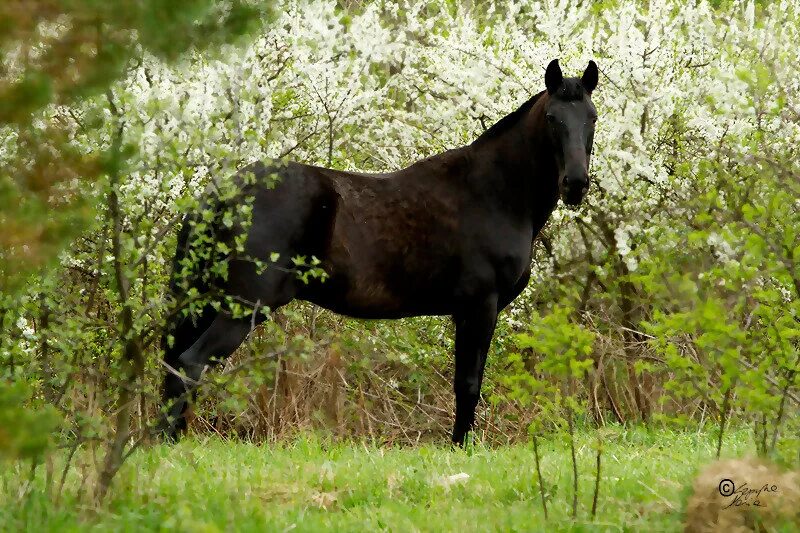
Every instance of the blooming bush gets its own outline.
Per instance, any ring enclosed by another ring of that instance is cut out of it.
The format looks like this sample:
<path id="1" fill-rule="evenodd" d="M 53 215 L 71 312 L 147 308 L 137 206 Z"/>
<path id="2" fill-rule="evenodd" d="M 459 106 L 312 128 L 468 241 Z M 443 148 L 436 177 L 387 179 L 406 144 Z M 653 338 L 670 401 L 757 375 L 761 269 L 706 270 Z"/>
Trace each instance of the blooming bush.
<path id="1" fill-rule="evenodd" d="M 798 317 L 800 310 L 800 176 L 797 161 L 800 74 L 793 47 L 800 39 L 800 12 L 796 2 L 731 2 L 722 7 L 705 2 L 615 0 L 602 2 L 530 1 L 469 6 L 455 1 L 388 1 L 343 9 L 337 2 L 281 0 L 266 28 L 247 44 L 194 53 L 175 65 L 142 51 L 107 94 L 47 108 L 46 120 L 61 123 L 75 152 L 95 156 L 109 178 L 68 192 L 95 201 L 94 221 L 60 256 L 60 267 L 35 275 L 24 291 L 4 303 L 0 361 L 6 375 L 35 375 L 42 393 L 66 410 L 71 438 L 90 440 L 104 429 L 98 420 L 114 411 L 119 398 L 107 392 L 135 380 L 136 429 L 144 428 L 156 409 L 160 351 L 156 341 L 172 304 L 165 295 L 179 219 L 209 195 L 208 185 L 250 162 L 268 158 L 374 172 L 394 169 L 475 139 L 483 130 L 543 89 L 544 66 L 558 57 L 565 72 L 577 75 L 591 58 L 600 65 L 601 79 L 593 98 L 599 112 L 589 198 L 578 210 L 559 208 L 534 245 L 534 276 L 527 290 L 501 317 L 490 360 L 485 395 L 493 400 L 480 420 L 489 440 L 521 435 L 541 412 L 527 407 L 524 383 L 559 385 L 559 346 L 572 346 L 553 338 L 542 348 L 517 334 L 554 323 L 559 331 L 592 332 L 569 396 L 584 401 L 594 422 L 716 423 L 722 447 L 727 424 L 752 424 L 763 452 L 797 449 L 786 428 L 797 423 Z M 273 347 L 290 344 L 300 359 L 266 358 L 249 375 L 238 375 L 229 417 L 213 415 L 220 388 L 207 391 L 198 416 L 219 431 L 246 431 L 261 424 L 274 436 L 277 394 L 300 394 L 294 374 L 329 369 L 328 389 L 344 389 L 332 416 L 343 433 L 384 431 L 402 439 L 389 420 L 377 429 L 362 412 L 398 404 L 437 436 L 449 422 L 449 323 L 438 319 L 413 319 L 383 327 L 342 319 L 297 302 L 275 314 L 282 328 L 267 327 L 254 337 L 252 352 L 277 354 Z M 0 161 L 17 158 L 15 128 L 7 125 L 0 137 Z"/>

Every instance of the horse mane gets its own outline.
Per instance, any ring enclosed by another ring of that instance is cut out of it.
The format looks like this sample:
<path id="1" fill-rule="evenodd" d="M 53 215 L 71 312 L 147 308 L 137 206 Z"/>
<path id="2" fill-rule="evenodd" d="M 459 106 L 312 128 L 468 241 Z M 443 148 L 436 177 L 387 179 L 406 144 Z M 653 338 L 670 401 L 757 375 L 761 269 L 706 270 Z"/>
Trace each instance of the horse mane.
<path id="1" fill-rule="evenodd" d="M 518 121 L 522 119 L 535 104 L 547 91 L 542 91 L 532 97 L 517 109 L 509 114 L 505 116 L 481 134 L 475 142 L 484 141 L 489 139 L 493 139 L 512 128 Z"/>

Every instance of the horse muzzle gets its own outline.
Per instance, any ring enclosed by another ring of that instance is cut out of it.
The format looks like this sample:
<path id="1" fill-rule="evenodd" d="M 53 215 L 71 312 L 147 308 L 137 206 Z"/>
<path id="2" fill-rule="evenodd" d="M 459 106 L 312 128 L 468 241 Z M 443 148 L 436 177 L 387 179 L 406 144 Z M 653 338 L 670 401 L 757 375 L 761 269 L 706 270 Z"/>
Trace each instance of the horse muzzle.
<path id="1" fill-rule="evenodd" d="M 589 181 L 588 176 L 577 178 L 571 178 L 568 176 L 563 179 L 561 189 L 560 187 L 561 198 L 564 203 L 571 206 L 576 206 L 580 204 L 588 192 L 589 188 Z"/>

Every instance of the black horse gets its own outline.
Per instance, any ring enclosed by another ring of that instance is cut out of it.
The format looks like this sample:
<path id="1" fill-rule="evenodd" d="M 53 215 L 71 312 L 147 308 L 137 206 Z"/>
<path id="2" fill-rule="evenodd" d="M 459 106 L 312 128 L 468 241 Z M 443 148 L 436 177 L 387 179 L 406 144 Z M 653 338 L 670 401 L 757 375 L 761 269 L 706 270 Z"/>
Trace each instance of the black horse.
<path id="1" fill-rule="evenodd" d="M 598 82 L 598 67 L 591 61 L 581 78 L 564 78 L 556 59 L 546 68 L 544 90 L 490 128 L 471 144 L 420 161 L 400 171 L 384 174 L 363 174 L 292 163 L 282 167 L 254 164 L 241 171 L 257 178 L 277 174 L 281 180 L 272 188 L 250 181 L 242 189 L 252 200 L 252 219 L 246 236 L 245 255 L 268 262 L 276 251 L 279 259 L 264 270 L 251 260 L 231 259 L 223 285 L 224 294 L 274 310 L 297 298 L 344 315 L 361 318 L 395 318 L 425 315 L 451 315 L 455 323 L 455 421 L 451 441 L 462 444 L 474 421 L 487 354 L 500 310 L 513 301 L 529 283 L 532 243 L 561 198 L 567 205 L 579 204 L 587 192 L 596 111 L 590 97 Z M 176 318 L 168 329 L 175 342 L 165 343 L 165 362 L 170 368 L 162 390 L 167 412 L 165 432 L 173 439 L 185 426 L 186 399 L 207 363 L 229 356 L 262 318 L 238 318 L 224 310 L 207 307 L 198 318 Z M 328 279 L 300 282 L 290 258 L 298 256 L 319 258 Z M 191 215 L 184 220 L 175 261 L 178 265 L 191 245 Z"/>

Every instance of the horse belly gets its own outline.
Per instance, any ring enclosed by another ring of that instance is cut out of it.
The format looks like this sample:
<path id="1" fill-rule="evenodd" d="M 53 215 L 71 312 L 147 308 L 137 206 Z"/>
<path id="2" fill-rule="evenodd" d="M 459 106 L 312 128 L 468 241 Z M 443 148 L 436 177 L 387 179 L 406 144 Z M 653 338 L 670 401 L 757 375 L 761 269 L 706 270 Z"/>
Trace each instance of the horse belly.
<path id="1" fill-rule="evenodd" d="M 452 298 L 448 290 L 442 290 L 446 282 L 431 283 L 430 279 L 414 279 L 413 275 L 401 280 L 396 279 L 388 280 L 383 276 L 371 275 L 363 272 L 350 275 L 336 274 L 335 270 L 330 278 L 305 291 L 301 298 L 337 313 L 357 318 L 386 319 L 428 315 L 447 315 L 452 313 Z"/>

